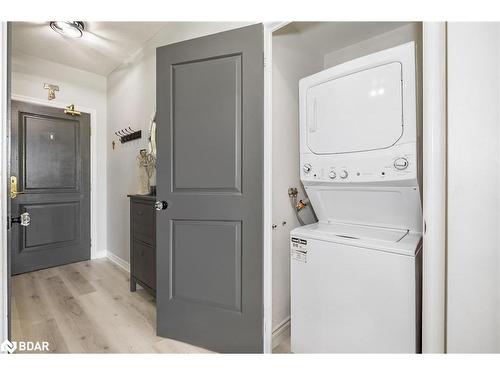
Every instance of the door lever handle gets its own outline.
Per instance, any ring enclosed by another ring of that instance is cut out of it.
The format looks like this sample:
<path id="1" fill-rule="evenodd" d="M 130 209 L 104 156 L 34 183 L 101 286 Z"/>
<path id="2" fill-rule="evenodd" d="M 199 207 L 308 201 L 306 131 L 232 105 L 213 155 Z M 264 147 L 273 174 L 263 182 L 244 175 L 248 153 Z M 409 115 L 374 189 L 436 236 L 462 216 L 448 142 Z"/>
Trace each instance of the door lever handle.
<path id="1" fill-rule="evenodd" d="M 164 201 L 156 201 L 155 204 L 155 208 L 157 211 L 166 210 L 168 207 L 168 202 Z"/>
<path id="2" fill-rule="evenodd" d="M 30 214 L 27 212 L 26 212 L 17 217 L 15 217 L 11 218 L 11 223 L 14 224 L 14 223 L 18 223 L 22 226 L 24 226 L 26 227 L 30 225 Z"/>

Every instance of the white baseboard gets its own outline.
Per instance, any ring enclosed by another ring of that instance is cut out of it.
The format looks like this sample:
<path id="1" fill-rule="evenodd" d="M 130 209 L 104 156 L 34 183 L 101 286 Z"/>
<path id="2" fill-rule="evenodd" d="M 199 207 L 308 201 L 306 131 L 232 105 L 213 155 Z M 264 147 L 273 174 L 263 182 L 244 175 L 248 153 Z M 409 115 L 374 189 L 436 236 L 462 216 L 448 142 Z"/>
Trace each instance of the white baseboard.
<path id="1" fill-rule="evenodd" d="M 280 324 L 279 324 L 277 328 L 273 330 L 272 337 L 272 347 L 273 349 L 281 343 L 290 336 L 290 317 L 288 317 Z"/>
<path id="2" fill-rule="evenodd" d="M 103 250 L 99 251 L 91 251 L 91 259 L 96 259 L 105 258 L 107 256 L 107 252 L 106 250 Z"/>
<path id="3" fill-rule="evenodd" d="M 111 252 L 107 250 L 106 254 L 107 258 L 114 263 L 123 269 L 127 272 L 130 272 L 130 263 L 117 256 Z"/>

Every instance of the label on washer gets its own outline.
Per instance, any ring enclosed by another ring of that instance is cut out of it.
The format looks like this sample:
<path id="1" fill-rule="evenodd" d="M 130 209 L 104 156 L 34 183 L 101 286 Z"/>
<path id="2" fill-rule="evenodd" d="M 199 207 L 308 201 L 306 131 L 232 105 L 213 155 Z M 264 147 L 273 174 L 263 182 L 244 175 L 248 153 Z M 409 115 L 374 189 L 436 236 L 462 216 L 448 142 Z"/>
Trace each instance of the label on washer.
<path id="1" fill-rule="evenodd" d="M 294 260 L 302 262 L 307 263 L 307 240 L 301 239 L 296 237 L 292 237 L 291 240 L 291 258 Z"/>

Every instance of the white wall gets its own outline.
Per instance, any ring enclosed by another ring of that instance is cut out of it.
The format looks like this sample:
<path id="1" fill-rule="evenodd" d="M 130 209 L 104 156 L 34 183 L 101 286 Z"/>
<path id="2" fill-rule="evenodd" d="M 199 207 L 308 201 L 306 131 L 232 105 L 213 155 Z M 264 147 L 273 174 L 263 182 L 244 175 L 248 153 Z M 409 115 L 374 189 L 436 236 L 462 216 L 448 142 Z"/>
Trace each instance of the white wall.
<path id="1" fill-rule="evenodd" d="M 351 45 L 341 49 L 326 54 L 324 58 L 324 63 L 325 69 L 356 58 L 369 54 L 393 47 L 412 41 L 420 41 L 421 39 L 422 28 L 421 23 L 416 22 L 395 29 Z M 418 44 L 419 51 L 421 51 L 421 43 Z"/>
<path id="2" fill-rule="evenodd" d="M 156 78 L 156 48 L 165 45 L 226 30 L 244 26 L 248 24 L 236 23 L 182 22 L 172 22 L 165 26 L 136 53 L 128 59 L 108 76 L 107 85 L 107 110 L 108 126 L 107 130 L 108 202 L 108 240 L 107 251 L 129 263 L 129 203 L 127 195 L 138 191 L 139 176 L 136 158 L 141 148 L 147 148 L 147 141 L 150 118 L 155 108 Z M 142 139 L 126 143 L 122 145 L 115 136 L 114 132 L 130 125 L 135 129 L 144 131 Z M 110 143 L 115 139 L 116 145 L 114 151 Z"/>
<path id="3" fill-rule="evenodd" d="M 500 151 L 499 147 L 500 127 L 500 28 L 498 23 L 449 23 L 448 28 L 448 174 L 447 301 L 447 352 L 500 352 L 500 294 L 499 280 L 500 274 L 499 205 Z"/>
<path id="4" fill-rule="evenodd" d="M 305 192 L 300 181 L 299 170 L 299 134 L 298 83 L 299 79 L 321 70 L 323 66 L 323 56 L 313 49 L 309 49 L 307 41 L 302 39 L 294 30 L 292 26 L 288 26 L 274 33 L 272 44 L 272 149 L 273 157 L 272 206 L 272 223 L 278 225 L 272 232 L 272 328 L 275 330 L 290 320 L 290 260 L 289 239 L 290 231 L 300 225 L 291 206 L 288 191 L 288 187 L 297 187 L 299 191 L 299 199 L 305 198 Z M 310 212 L 308 222 L 313 222 Z"/>
<path id="5" fill-rule="evenodd" d="M 106 130 L 106 77 L 83 71 L 35 57 L 18 53 L 14 50 L 12 56 L 12 95 L 19 95 L 47 101 L 47 90 L 43 89 L 44 82 L 58 85 L 60 91 L 56 93 L 56 101 L 63 103 L 74 103 L 77 109 L 81 106 L 97 110 L 97 132 L 91 136 L 96 137 L 97 145 L 97 179 L 96 204 L 98 208 L 96 217 L 97 227 L 97 238 L 92 238 L 93 254 L 101 255 L 105 252 L 106 238 L 106 217 L 107 213 L 106 206 Z"/>

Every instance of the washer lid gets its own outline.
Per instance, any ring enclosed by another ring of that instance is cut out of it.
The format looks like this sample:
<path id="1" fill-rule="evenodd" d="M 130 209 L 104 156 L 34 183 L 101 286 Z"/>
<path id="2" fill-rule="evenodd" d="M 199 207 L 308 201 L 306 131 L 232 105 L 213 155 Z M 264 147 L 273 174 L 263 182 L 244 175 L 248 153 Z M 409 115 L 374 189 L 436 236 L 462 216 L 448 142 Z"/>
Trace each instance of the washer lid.
<path id="1" fill-rule="evenodd" d="M 326 184 L 319 185 L 305 185 L 304 187 L 319 221 L 325 223 L 332 222 L 349 223 L 388 228 L 398 228 L 411 231 L 422 232 L 422 212 L 419 189 L 415 187 L 371 186 L 357 186 L 353 184 L 338 185 Z"/>
<path id="2" fill-rule="evenodd" d="M 355 72 L 350 74 L 334 77 L 307 88 L 306 97 L 306 108 L 307 144 L 309 149 L 316 154 L 331 154 L 357 152 L 387 148 L 393 146 L 403 135 L 402 63 L 395 61 Z"/>
<path id="3" fill-rule="evenodd" d="M 422 233 L 399 229 L 344 223 L 323 223 L 319 222 L 293 229 L 290 234 L 292 243 L 295 241 L 301 241 L 311 249 L 312 248 L 310 240 L 314 240 L 347 245 L 372 250 L 387 252 L 409 256 L 414 256 L 419 251 L 422 238 Z"/>
<path id="4" fill-rule="evenodd" d="M 392 243 L 397 242 L 404 238 L 409 232 L 408 230 L 372 226 L 351 224 L 347 223 L 317 223 L 317 226 L 313 229 L 320 234 L 332 235 L 343 238 L 364 241 L 370 241 L 372 240 L 389 242 Z"/>

